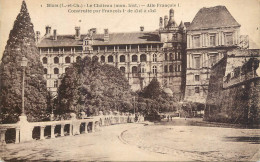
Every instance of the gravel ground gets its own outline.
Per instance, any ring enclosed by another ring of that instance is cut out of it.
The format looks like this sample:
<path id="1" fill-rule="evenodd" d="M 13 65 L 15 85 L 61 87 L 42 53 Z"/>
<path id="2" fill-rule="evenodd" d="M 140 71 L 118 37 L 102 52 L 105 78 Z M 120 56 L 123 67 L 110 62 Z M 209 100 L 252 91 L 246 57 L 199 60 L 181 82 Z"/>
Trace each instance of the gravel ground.
<path id="1" fill-rule="evenodd" d="M 47 161 L 120 161 L 183 161 L 200 160 L 207 161 L 216 160 L 221 161 L 252 160 L 256 161 L 260 156 L 259 152 L 260 136 L 259 129 L 238 129 L 230 128 L 208 127 L 186 126 L 173 126 L 151 125 L 145 126 L 142 124 L 123 124 L 121 125 L 115 125 L 102 128 L 102 131 L 69 137 L 61 137 L 54 139 L 50 139 L 27 142 L 28 143 L 2 145 L 0 149 L 0 156 L 3 160 L 8 161 L 24 160 Z"/>

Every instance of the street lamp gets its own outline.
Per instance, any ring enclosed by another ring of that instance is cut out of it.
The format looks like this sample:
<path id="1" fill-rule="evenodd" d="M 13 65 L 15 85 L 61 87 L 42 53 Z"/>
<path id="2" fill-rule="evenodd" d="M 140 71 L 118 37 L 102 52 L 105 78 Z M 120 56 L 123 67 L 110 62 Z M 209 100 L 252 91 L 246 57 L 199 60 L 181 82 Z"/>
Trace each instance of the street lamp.
<path id="1" fill-rule="evenodd" d="M 25 73 L 25 67 L 27 66 L 28 60 L 25 56 L 22 56 L 21 65 L 23 69 L 22 82 L 22 112 L 21 116 L 25 116 L 24 103 L 24 87 Z"/>

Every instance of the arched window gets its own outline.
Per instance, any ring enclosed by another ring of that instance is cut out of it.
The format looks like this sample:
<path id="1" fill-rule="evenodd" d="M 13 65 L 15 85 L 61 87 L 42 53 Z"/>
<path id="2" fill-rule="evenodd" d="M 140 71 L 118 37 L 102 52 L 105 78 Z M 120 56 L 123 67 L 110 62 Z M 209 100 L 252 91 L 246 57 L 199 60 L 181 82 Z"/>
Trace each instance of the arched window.
<path id="1" fill-rule="evenodd" d="M 173 72 L 173 65 L 170 65 L 169 67 L 169 71 L 172 72 Z"/>
<path id="2" fill-rule="evenodd" d="M 113 62 L 113 56 L 111 55 L 109 56 L 108 57 L 108 62 Z"/>
<path id="3" fill-rule="evenodd" d="M 77 63 L 81 61 L 81 57 L 79 55 L 78 57 L 77 55 L 76 60 Z"/>
<path id="4" fill-rule="evenodd" d="M 58 68 L 54 68 L 54 74 L 59 74 L 59 69 Z"/>
<path id="5" fill-rule="evenodd" d="M 137 62 L 138 57 L 136 56 L 138 55 L 132 55 L 132 62 Z"/>
<path id="6" fill-rule="evenodd" d="M 57 57 L 54 58 L 54 63 L 57 64 L 59 63 L 59 58 Z"/>
<path id="7" fill-rule="evenodd" d="M 71 61 L 71 60 L 69 56 L 68 56 L 66 57 L 65 58 L 65 63 L 70 63 Z"/>
<path id="8" fill-rule="evenodd" d="M 123 67 L 120 67 L 120 69 L 124 74 L 125 72 L 125 67 L 121 66 Z"/>
<path id="9" fill-rule="evenodd" d="M 137 73 L 138 71 L 137 66 L 133 66 L 132 69 L 132 73 Z"/>
<path id="10" fill-rule="evenodd" d="M 44 68 L 44 74 L 47 74 L 48 72 L 47 68 Z"/>
<path id="11" fill-rule="evenodd" d="M 146 62 L 146 55 L 144 54 L 143 53 L 140 57 L 140 61 L 142 62 Z"/>
<path id="12" fill-rule="evenodd" d="M 153 62 L 157 62 L 157 55 L 155 54 L 153 54 Z"/>
<path id="13" fill-rule="evenodd" d="M 173 59 L 173 54 L 171 52 L 169 56 L 170 61 L 174 60 Z"/>
<path id="14" fill-rule="evenodd" d="M 47 64 L 48 62 L 47 58 L 45 56 L 42 60 L 43 64 Z"/>
<path id="15" fill-rule="evenodd" d="M 126 56 L 122 55 L 120 57 L 120 62 L 125 62 L 125 57 Z"/>
<path id="16" fill-rule="evenodd" d="M 152 68 L 153 74 L 156 74 L 157 72 L 157 66 L 153 66 Z"/>
<path id="17" fill-rule="evenodd" d="M 101 62 L 105 62 L 105 56 L 102 55 L 101 58 Z"/>
<path id="18" fill-rule="evenodd" d="M 168 66 L 166 64 L 164 67 L 164 72 L 167 73 L 168 71 Z"/>
<path id="19" fill-rule="evenodd" d="M 168 56 L 166 52 L 165 55 L 165 60 L 168 60 Z"/>

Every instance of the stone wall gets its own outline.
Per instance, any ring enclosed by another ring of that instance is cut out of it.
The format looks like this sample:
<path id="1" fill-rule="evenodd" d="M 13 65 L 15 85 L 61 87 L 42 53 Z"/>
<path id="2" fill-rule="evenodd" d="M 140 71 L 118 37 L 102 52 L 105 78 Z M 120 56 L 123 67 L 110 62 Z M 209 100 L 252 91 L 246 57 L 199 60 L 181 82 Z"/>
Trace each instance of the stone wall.
<path id="1" fill-rule="evenodd" d="M 225 75 L 227 69 L 226 68 L 229 61 L 227 55 L 225 57 L 214 66 L 213 66 L 211 70 L 211 74 L 209 84 L 209 89 L 207 98 L 206 105 L 204 120 L 220 122 L 238 123 L 245 124 L 255 124 L 259 123 L 259 109 L 260 103 L 259 105 L 260 91 L 260 80 L 259 76 L 248 80 L 244 80 L 232 86 L 226 87 L 228 88 L 223 88 L 223 78 Z"/>

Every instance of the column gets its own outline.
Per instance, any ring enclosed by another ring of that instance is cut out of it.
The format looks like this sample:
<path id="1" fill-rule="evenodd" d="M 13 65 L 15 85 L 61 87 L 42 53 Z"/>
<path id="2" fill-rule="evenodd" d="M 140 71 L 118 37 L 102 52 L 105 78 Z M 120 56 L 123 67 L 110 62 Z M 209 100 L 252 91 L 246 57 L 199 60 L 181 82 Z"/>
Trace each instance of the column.
<path id="1" fill-rule="evenodd" d="M 20 137 L 19 139 L 20 135 L 20 128 L 18 127 L 14 129 L 16 130 L 16 135 L 15 144 L 16 144 L 20 142 Z"/>
<path id="2" fill-rule="evenodd" d="M 87 131 L 88 126 L 88 122 L 86 122 L 85 125 L 85 133 L 88 133 L 88 129 Z"/>
<path id="3" fill-rule="evenodd" d="M 131 53 L 131 45 L 129 45 L 129 50 Z"/>
<path id="4" fill-rule="evenodd" d="M 221 32 L 222 41 L 222 45 L 225 45 L 224 34 L 225 33 Z"/>
<path id="5" fill-rule="evenodd" d="M 44 132 L 45 126 L 40 126 L 40 140 L 41 140 L 45 139 L 44 134 Z"/>
<path id="6" fill-rule="evenodd" d="M 95 132 L 95 121 L 93 121 L 92 124 L 92 130 L 91 128 L 92 132 Z"/>
<path id="7" fill-rule="evenodd" d="M 72 123 L 70 123 L 69 136 L 72 136 L 72 132 L 73 126 L 72 128 Z"/>
<path id="8" fill-rule="evenodd" d="M 126 44 L 126 51 L 128 51 L 127 46 Z"/>
<path id="9" fill-rule="evenodd" d="M 1 129 L 0 132 L 0 139 L 2 144 L 6 144 L 5 138 L 5 134 L 7 130 L 8 129 Z"/>
<path id="10" fill-rule="evenodd" d="M 114 47 L 114 53 L 115 51 L 115 45 Z"/>
<path id="11" fill-rule="evenodd" d="M 190 58 L 190 54 L 187 54 L 187 68 L 190 68 L 190 61 L 189 63 L 190 59 L 189 56 Z"/>
<path id="12" fill-rule="evenodd" d="M 193 63 L 192 54 L 190 54 L 190 68 L 193 68 Z"/>
<path id="13" fill-rule="evenodd" d="M 55 136 L 54 132 L 55 128 L 56 125 L 51 125 L 51 138 L 55 138 Z"/>
<path id="14" fill-rule="evenodd" d="M 221 32 L 218 32 L 218 45 L 221 46 L 222 45 L 221 42 Z"/>
<path id="15" fill-rule="evenodd" d="M 190 35 L 187 35 L 187 48 L 190 48 Z"/>
<path id="16" fill-rule="evenodd" d="M 138 46 L 138 53 L 139 51 L 139 44 Z"/>
<path id="17" fill-rule="evenodd" d="M 60 131 L 61 136 L 64 136 L 64 130 L 65 124 L 61 124 L 61 133 Z"/>

